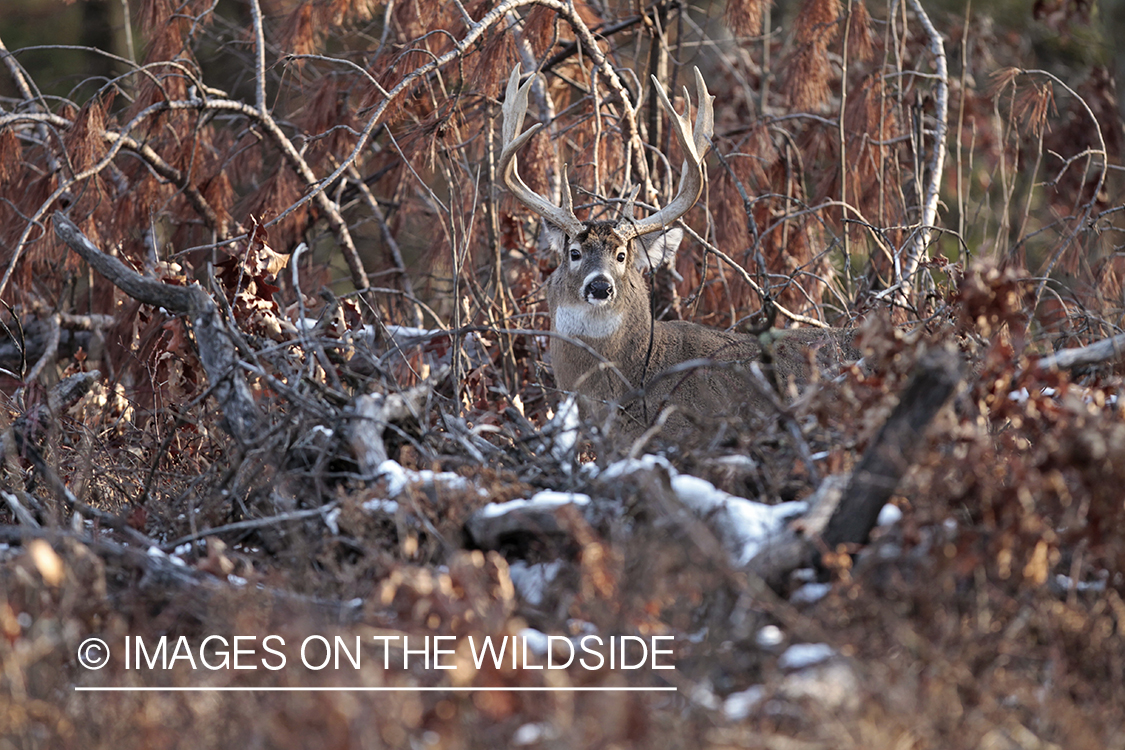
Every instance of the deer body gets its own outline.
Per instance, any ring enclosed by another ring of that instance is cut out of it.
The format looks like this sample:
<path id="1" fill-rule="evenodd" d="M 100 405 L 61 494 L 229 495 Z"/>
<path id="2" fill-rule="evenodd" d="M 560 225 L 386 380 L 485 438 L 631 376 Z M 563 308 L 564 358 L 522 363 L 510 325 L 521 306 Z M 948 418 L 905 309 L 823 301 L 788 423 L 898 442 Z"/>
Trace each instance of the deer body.
<path id="1" fill-rule="evenodd" d="M 746 364 L 764 359 L 758 337 L 719 330 L 691 322 L 654 320 L 643 268 L 672 256 L 682 234 L 675 228 L 653 239 L 640 238 L 627 245 L 616 244 L 611 225 L 600 222 L 575 238 L 547 283 L 547 299 L 553 330 L 561 336 L 551 341 L 552 365 L 559 388 L 580 394 L 579 405 L 583 416 L 602 422 L 614 406 L 622 407 L 620 426 L 631 435 L 651 424 L 668 404 L 675 407 L 664 422 L 664 435 L 677 437 L 693 430 L 693 417 L 746 417 L 768 408 L 759 388 L 747 382 Z M 815 348 L 818 365 L 826 367 L 857 356 L 850 332 L 833 329 L 798 329 L 786 332 L 771 347 L 772 362 L 783 382 L 791 378 L 802 383 L 810 378 L 809 348 Z M 670 368 L 695 360 L 714 360 L 718 366 L 698 366 L 668 375 Z M 578 339 L 585 347 L 567 340 Z"/>
<path id="2" fill-rule="evenodd" d="M 504 105 L 503 147 L 499 167 L 505 183 L 518 199 L 545 219 L 544 232 L 560 263 L 547 282 L 547 298 L 552 325 L 551 358 L 558 386 L 578 394 L 582 416 L 603 422 L 615 407 L 622 407 L 620 426 L 632 435 L 644 430 L 669 406 L 673 407 L 664 417 L 664 435 L 678 438 L 699 424 L 693 417 L 748 416 L 767 407 L 759 385 L 748 382 L 747 364 L 757 361 L 774 368 L 779 381 L 809 379 L 810 348 L 815 348 L 818 364 L 837 363 L 854 354 L 849 332 L 832 329 L 799 329 L 787 332 L 765 355 L 756 336 L 726 332 L 689 322 L 653 320 L 649 290 L 643 272 L 672 260 L 682 239 L 682 229 L 668 227 L 693 206 L 702 191 L 702 158 L 714 128 L 711 101 L 698 69 L 695 74 L 700 104 L 694 134 L 686 117 L 675 112 L 661 88 L 657 88 L 686 158 L 678 194 L 669 204 L 646 219 L 634 220 L 631 198 L 617 221 L 580 221 L 573 213 L 565 173 L 561 207 L 529 190 L 516 171 L 515 154 L 539 126 L 518 135 L 526 109 L 528 84 L 519 87 L 519 67 L 511 75 Z M 714 365 L 684 365 L 695 360 L 712 360 Z"/>

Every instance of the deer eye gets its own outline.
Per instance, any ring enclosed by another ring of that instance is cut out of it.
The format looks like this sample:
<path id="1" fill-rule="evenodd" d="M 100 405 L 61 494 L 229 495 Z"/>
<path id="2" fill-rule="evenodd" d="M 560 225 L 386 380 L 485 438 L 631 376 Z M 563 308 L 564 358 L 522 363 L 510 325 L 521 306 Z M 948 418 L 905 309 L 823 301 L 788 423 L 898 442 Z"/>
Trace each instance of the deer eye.
<path id="1" fill-rule="evenodd" d="M 576 248 L 572 248 L 570 251 L 570 257 L 571 261 L 577 261 L 581 260 L 581 253 L 580 249 Z"/>
<path id="2" fill-rule="evenodd" d="M 617 255 L 617 263 L 624 263 L 626 260 L 626 254 L 624 251 L 620 251 Z"/>

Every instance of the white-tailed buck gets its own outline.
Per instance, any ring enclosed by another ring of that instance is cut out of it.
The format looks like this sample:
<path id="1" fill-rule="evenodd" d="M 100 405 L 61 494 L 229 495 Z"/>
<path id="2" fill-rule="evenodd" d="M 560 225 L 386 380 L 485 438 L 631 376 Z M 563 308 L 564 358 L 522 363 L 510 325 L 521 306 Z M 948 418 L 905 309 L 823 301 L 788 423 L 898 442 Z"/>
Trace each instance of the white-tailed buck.
<path id="1" fill-rule="evenodd" d="M 560 206 L 530 190 L 518 174 L 515 154 L 540 127 L 539 123 L 519 134 L 526 113 L 531 79 L 521 87 L 518 64 L 509 80 L 503 110 L 503 146 L 499 167 L 504 183 L 520 202 L 544 219 L 551 247 L 559 255 L 559 265 L 547 281 L 547 298 L 553 330 L 558 334 L 549 345 L 557 385 L 578 394 L 582 416 L 603 420 L 607 408 L 620 407 L 624 431 L 635 435 L 657 419 L 667 405 L 674 408 L 665 416 L 664 434 L 671 437 L 681 436 L 701 423 L 694 417 L 745 416 L 761 412 L 766 403 L 741 365 L 755 360 L 775 369 L 779 382 L 808 380 L 811 347 L 822 367 L 858 356 L 852 349 L 850 333 L 836 329 L 797 329 L 785 332 L 765 357 L 756 336 L 721 331 L 691 322 L 654 320 L 648 288 L 642 272 L 672 260 L 684 233 L 671 225 L 695 205 L 703 189 L 703 159 L 713 133 L 712 99 L 698 69 L 694 72 L 699 103 L 694 131 L 689 121 L 690 105 L 685 86 L 685 116 L 677 113 L 654 77 L 653 81 L 685 157 L 678 194 L 663 208 L 644 219 L 635 219 L 632 197 L 615 221 L 581 221 L 573 211 L 569 184 L 564 171 Z M 669 373 L 670 368 L 694 360 L 714 360 L 715 365 L 687 366 Z"/>

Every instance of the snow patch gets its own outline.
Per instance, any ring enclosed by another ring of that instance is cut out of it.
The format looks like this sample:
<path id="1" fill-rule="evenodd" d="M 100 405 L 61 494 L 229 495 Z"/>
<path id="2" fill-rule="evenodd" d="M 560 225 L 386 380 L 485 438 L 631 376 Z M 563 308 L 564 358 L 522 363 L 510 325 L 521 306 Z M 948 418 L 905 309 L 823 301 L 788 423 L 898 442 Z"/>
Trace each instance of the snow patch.
<path id="1" fill-rule="evenodd" d="M 903 515 L 901 509 L 894 504 L 888 503 L 880 511 L 877 521 L 877 526 L 887 526 L 892 525 L 900 521 Z"/>
<path id="2" fill-rule="evenodd" d="M 578 438 L 578 433 L 581 422 L 575 394 L 569 394 L 559 407 L 558 413 L 553 417 L 544 431 L 553 435 L 550 447 L 550 454 L 565 467 L 570 467 L 569 457 L 574 454 Z"/>
<path id="3" fill-rule="evenodd" d="M 709 515 L 713 517 L 712 527 L 718 531 L 737 565 L 746 565 L 767 540 L 781 531 L 787 521 L 807 511 L 809 505 L 801 500 L 774 505 L 766 505 L 735 496 L 718 489 L 708 481 L 688 475 L 672 476 L 672 487 L 678 498 L 688 507 L 700 515 Z"/>
<path id="4" fill-rule="evenodd" d="M 548 638 L 546 634 L 533 628 L 525 628 L 519 632 L 519 636 L 524 637 L 528 649 L 540 656 L 545 656 L 548 649 Z"/>
<path id="5" fill-rule="evenodd" d="M 340 531 L 339 530 L 338 520 L 341 513 L 341 509 L 337 507 L 332 509 L 323 515 L 325 524 L 333 535 L 339 535 Z"/>
<path id="6" fill-rule="evenodd" d="M 639 458 L 617 461 L 601 472 L 600 478 L 604 480 L 618 479 L 640 471 L 650 471 L 660 466 L 669 473 L 672 490 L 683 504 L 698 515 L 707 517 L 709 524 L 719 535 L 736 565 L 746 565 L 768 539 L 780 532 L 788 521 L 806 512 L 809 505 L 801 500 L 773 505 L 767 505 L 732 495 L 717 488 L 710 481 L 677 472 L 664 457 L 647 454 Z"/>
<path id="7" fill-rule="evenodd" d="M 573 493 L 545 490 L 537 493 L 530 499 L 520 499 L 487 505 L 479 511 L 482 516 L 492 518 L 504 515 L 514 511 L 536 507 L 541 508 L 557 508 L 566 505 L 585 505 L 591 502 L 590 496 L 582 493 Z"/>
<path id="8" fill-rule="evenodd" d="M 789 598 L 790 603 L 797 604 L 810 604 L 818 601 L 828 594 L 831 589 L 831 584 L 825 583 L 810 582 L 803 585 L 791 594 Z"/>
<path id="9" fill-rule="evenodd" d="M 802 669 L 820 664 L 835 656 L 837 652 L 830 646 L 824 643 L 813 644 L 805 643 L 792 645 L 782 654 L 779 660 L 779 665 L 782 669 L 793 670 Z"/>
<path id="10" fill-rule="evenodd" d="M 1055 579 L 1057 585 L 1060 590 L 1069 591 L 1073 584 L 1076 591 L 1085 592 L 1089 591 L 1100 592 L 1105 591 L 1106 587 L 1106 580 L 1084 581 L 1080 581 L 1073 583 L 1072 577 L 1062 574 L 1056 574 Z"/>
<path id="11" fill-rule="evenodd" d="M 375 499 L 371 499 L 362 503 L 361 508 L 368 512 L 380 512 L 388 515 L 392 515 L 396 514 L 399 508 L 399 503 L 393 500 Z"/>
<path id="12" fill-rule="evenodd" d="M 540 606 L 543 602 L 547 588 L 555 579 L 562 570 L 563 564 L 561 560 L 532 564 L 522 560 L 514 560 L 509 565 L 509 575 L 516 590 L 525 601 L 533 606 Z"/>
<path id="13" fill-rule="evenodd" d="M 398 496 L 410 485 L 432 486 L 436 489 L 459 491 L 468 490 L 471 486 L 469 480 L 458 474 L 451 472 L 436 472 L 429 470 L 414 470 L 406 469 L 393 460 L 385 460 L 379 467 L 376 473 L 386 481 L 388 495 L 392 497 Z"/>
<path id="14" fill-rule="evenodd" d="M 764 695 L 764 691 L 761 685 L 755 685 L 746 690 L 728 695 L 723 702 L 722 711 L 730 721 L 740 721 L 748 717 L 750 713 L 761 701 Z"/>
<path id="15" fill-rule="evenodd" d="M 760 629 L 755 637 L 756 642 L 760 647 L 769 649 L 774 648 L 780 645 L 784 639 L 784 635 L 780 628 L 775 625 L 769 625 Z"/>
<path id="16" fill-rule="evenodd" d="M 646 454 L 639 458 L 622 459 L 610 465 L 600 473 L 601 478 L 607 480 L 616 479 L 630 475 L 639 471 L 650 471 L 659 466 L 665 468 L 671 476 L 677 473 L 666 458 L 650 454 Z"/>
<path id="17" fill-rule="evenodd" d="M 518 747 L 552 741 L 559 739 L 559 731 L 547 722 L 540 723 L 530 723 L 520 726 L 513 735 L 510 744 L 514 747 Z"/>

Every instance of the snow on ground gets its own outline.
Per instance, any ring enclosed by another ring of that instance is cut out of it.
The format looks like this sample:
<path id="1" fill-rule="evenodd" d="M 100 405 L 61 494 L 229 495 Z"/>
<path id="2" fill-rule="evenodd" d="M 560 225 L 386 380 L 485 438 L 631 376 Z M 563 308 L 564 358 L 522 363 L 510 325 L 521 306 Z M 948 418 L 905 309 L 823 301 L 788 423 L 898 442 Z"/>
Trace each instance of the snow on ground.
<path id="1" fill-rule="evenodd" d="M 819 664 L 835 656 L 837 652 L 829 645 L 822 643 L 806 643 L 792 645 L 782 654 L 779 660 L 779 665 L 782 669 L 793 670 L 802 669 Z"/>
<path id="2" fill-rule="evenodd" d="M 639 471 L 649 471 L 661 466 L 668 472 L 673 492 L 686 507 L 705 519 L 723 542 L 736 565 L 746 565 L 767 540 L 781 531 L 787 522 L 808 510 L 807 503 L 798 501 L 769 505 L 748 500 L 720 490 L 706 480 L 677 472 L 664 457 L 646 455 L 636 459 L 627 459 L 613 463 L 599 474 L 602 480 L 624 477 Z"/>
<path id="3" fill-rule="evenodd" d="M 567 505 L 588 505 L 591 500 L 590 496 L 582 493 L 573 493 L 545 490 L 537 493 L 530 499 L 517 499 L 502 503 L 496 503 L 485 506 L 480 512 L 486 517 L 498 517 L 514 511 L 532 508 L 557 508 Z"/>
<path id="4" fill-rule="evenodd" d="M 534 606 L 541 606 L 548 586 L 553 582 L 563 568 L 563 560 L 557 560 L 541 563 L 530 564 L 522 560 L 514 560 L 509 565 L 509 574 L 513 585 L 524 601 Z"/>
<path id="5" fill-rule="evenodd" d="M 725 546 L 734 565 L 746 565 L 768 539 L 782 531 L 788 521 L 803 514 L 809 508 L 806 502 L 788 502 L 775 505 L 768 505 L 741 498 L 721 490 L 706 480 L 677 472 L 664 457 L 645 455 L 639 458 L 620 460 L 600 471 L 595 466 L 587 465 L 582 471 L 589 479 L 604 482 L 623 478 L 635 473 L 662 469 L 668 473 L 673 492 L 686 508 L 708 523 Z M 533 507 L 554 509 L 566 505 L 588 505 L 591 501 L 590 495 L 544 490 L 529 499 L 520 499 L 486 506 L 479 512 L 483 517 L 492 518 Z M 384 470 L 388 476 L 397 477 L 389 471 Z M 393 488 L 400 487 L 397 480 Z"/>
<path id="6" fill-rule="evenodd" d="M 544 433 L 552 436 L 550 451 L 551 455 L 564 467 L 568 468 L 572 465 L 568 459 L 573 455 L 577 442 L 581 421 L 575 395 L 570 393 L 560 405 L 558 411 L 544 429 Z"/>
<path id="7" fill-rule="evenodd" d="M 764 688 L 760 685 L 754 685 L 746 690 L 728 695 L 724 700 L 722 706 L 723 713 L 732 721 L 740 721 L 748 717 L 755 706 L 760 703 L 764 695 Z"/>
<path id="8" fill-rule="evenodd" d="M 888 526 L 898 522 L 902 519 L 902 512 L 900 508 L 888 502 L 881 510 L 878 516 L 877 523 L 878 526 Z"/>
<path id="9" fill-rule="evenodd" d="M 797 604 L 810 604 L 818 601 L 828 594 L 832 586 L 828 583 L 810 582 L 803 585 L 794 591 L 789 598 L 790 603 Z"/>
<path id="10" fill-rule="evenodd" d="M 733 561 L 739 566 L 748 564 L 764 543 L 784 529 L 786 523 L 808 510 L 808 503 L 797 501 L 768 505 L 732 495 L 717 488 L 708 481 L 693 476 L 680 474 L 672 477 L 672 487 L 678 498 L 688 507 L 700 515 L 708 518 L 712 527 L 718 534 L 732 556 Z"/>
<path id="11" fill-rule="evenodd" d="M 522 629 L 518 634 L 526 644 L 527 649 L 531 652 L 539 656 L 545 656 L 549 646 L 548 635 L 540 631 L 531 627 Z"/>
<path id="12" fill-rule="evenodd" d="M 399 510 L 399 503 L 393 500 L 373 499 L 364 502 L 361 507 L 366 511 L 371 512 L 380 512 L 389 515 L 394 515 Z"/>
<path id="13" fill-rule="evenodd" d="M 470 480 L 458 474 L 451 472 L 436 472 L 429 470 L 413 470 L 404 468 L 397 462 L 393 460 L 387 460 L 380 464 L 377 474 L 387 481 L 387 493 L 392 498 L 402 494 L 408 485 L 432 486 L 438 490 L 466 490 L 473 486 Z"/>

